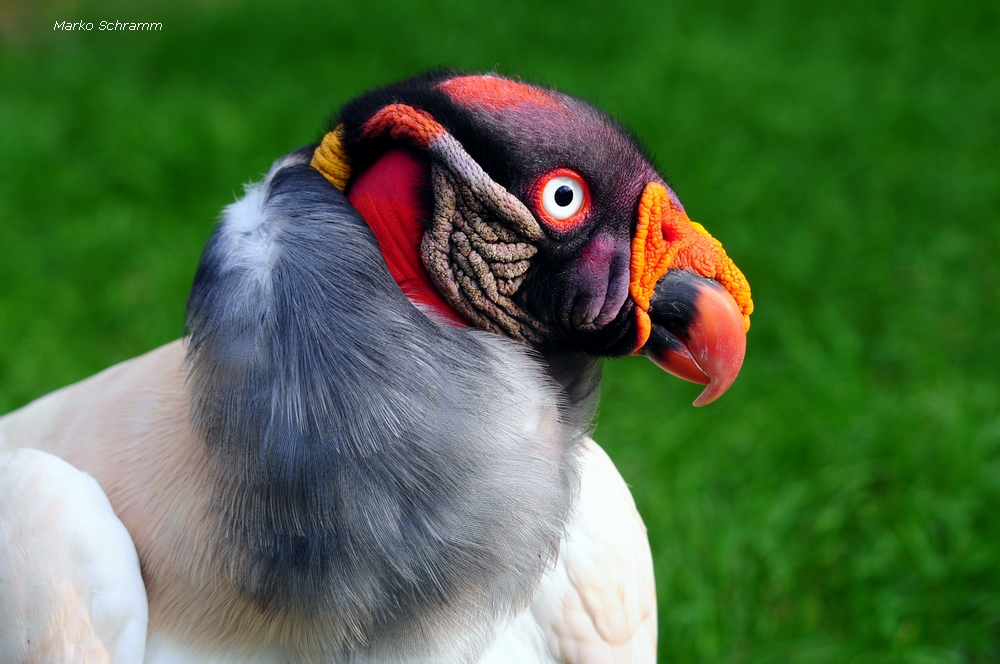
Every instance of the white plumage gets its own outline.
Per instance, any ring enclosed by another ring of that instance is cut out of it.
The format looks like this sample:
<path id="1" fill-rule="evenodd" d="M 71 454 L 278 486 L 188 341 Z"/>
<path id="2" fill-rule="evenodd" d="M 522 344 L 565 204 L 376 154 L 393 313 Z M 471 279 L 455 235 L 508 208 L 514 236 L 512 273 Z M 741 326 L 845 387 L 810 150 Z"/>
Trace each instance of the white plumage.
<path id="1" fill-rule="evenodd" d="M 593 664 L 654 662 L 656 658 L 657 616 L 653 566 L 645 528 L 626 485 L 609 457 L 592 439 L 584 442 L 580 494 L 555 566 L 545 575 L 532 606 L 512 623 L 483 660 L 483 664 L 499 664 L 509 662 Z"/>
<path id="2" fill-rule="evenodd" d="M 64 662 L 121 663 L 142 661 L 146 643 L 147 601 L 136 552 L 128 532 L 116 516 L 103 491 L 94 479 L 53 455 L 28 448 L 0 453 L 0 582 L 0 662 Z"/>
<path id="3" fill-rule="evenodd" d="M 154 591 L 148 645 L 144 642 L 147 606 L 134 545 L 110 506 L 116 504 L 132 534 L 143 541 L 151 555 L 146 564 L 178 573 L 196 560 L 200 552 L 176 545 L 187 514 L 194 521 L 200 500 L 193 488 L 205 459 L 193 442 L 182 414 L 185 409 L 183 344 L 176 342 L 42 398 L 0 419 L 0 505 L 0 588 L 15 590 L 0 594 L 0 662 L 99 662 L 163 664 L 274 664 L 287 661 L 287 652 L 273 644 L 243 649 L 232 643 L 200 648 L 175 637 L 181 622 L 198 619 L 203 597 L 193 594 L 185 607 L 184 585 Z M 652 562 L 644 527 L 624 481 L 604 451 L 588 438 L 581 453 L 581 489 L 556 566 L 545 575 L 532 606 L 500 631 L 495 643 L 481 660 L 485 664 L 595 664 L 609 662 L 643 663 L 656 661 L 656 609 Z M 101 480 L 111 494 L 111 505 L 91 475 Z M 53 455 L 73 460 L 85 473 Z M 172 428 L 176 438 L 163 435 Z"/>

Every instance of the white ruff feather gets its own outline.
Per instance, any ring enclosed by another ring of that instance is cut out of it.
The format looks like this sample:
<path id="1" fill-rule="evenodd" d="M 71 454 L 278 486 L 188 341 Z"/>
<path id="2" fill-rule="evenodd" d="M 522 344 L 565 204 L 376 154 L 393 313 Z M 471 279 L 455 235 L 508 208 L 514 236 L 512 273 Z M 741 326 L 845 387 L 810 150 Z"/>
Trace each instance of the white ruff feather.
<path id="1" fill-rule="evenodd" d="M 0 453 L 0 586 L 0 661 L 103 661 L 138 664 L 143 661 L 147 624 L 147 599 L 134 544 L 96 480 L 56 457 L 38 450 L 22 449 Z"/>

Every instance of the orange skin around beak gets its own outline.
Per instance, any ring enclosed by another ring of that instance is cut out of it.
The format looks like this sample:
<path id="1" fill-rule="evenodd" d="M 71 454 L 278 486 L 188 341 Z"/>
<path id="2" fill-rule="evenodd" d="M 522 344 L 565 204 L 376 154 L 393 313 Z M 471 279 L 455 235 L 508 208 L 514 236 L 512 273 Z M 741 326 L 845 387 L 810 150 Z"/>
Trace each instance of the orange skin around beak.
<path id="1" fill-rule="evenodd" d="M 630 293 L 634 299 L 639 333 L 635 353 L 645 355 L 666 371 L 683 379 L 707 386 L 694 402 L 695 406 L 706 405 L 723 394 L 735 380 L 744 358 L 749 319 L 753 306 L 747 281 L 716 240 L 699 224 L 690 221 L 686 214 L 660 183 L 649 183 L 639 204 L 639 220 L 632 247 Z"/>

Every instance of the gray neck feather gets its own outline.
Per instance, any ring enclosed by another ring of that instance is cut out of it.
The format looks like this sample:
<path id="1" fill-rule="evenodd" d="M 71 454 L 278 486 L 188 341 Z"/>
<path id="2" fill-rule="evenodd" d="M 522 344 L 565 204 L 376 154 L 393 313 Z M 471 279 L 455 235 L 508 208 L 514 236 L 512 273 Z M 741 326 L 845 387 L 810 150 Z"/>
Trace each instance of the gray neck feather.
<path id="1" fill-rule="evenodd" d="M 498 623 L 526 607 L 544 570 L 554 558 L 578 483 L 574 453 L 582 430 L 569 397 L 548 374 L 546 363 L 520 343 L 473 328 L 460 329 L 438 323 L 412 307 L 390 276 L 370 230 L 341 193 L 307 165 L 308 151 L 297 151 L 275 164 L 263 184 L 248 188 L 246 196 L 229 207 L 204 252 L 188 304 L 190 387 L 194 423 L 209 449 L 217 479 L 213 514 L 219 535 L 216 558 L 221 570 L 263 613 L 279 620 L 300 615 L 318 625 L 310 640 L 332 661 L 397 661 L 421 652 L 432 661 L 466 661 L 477 656 Z"/>

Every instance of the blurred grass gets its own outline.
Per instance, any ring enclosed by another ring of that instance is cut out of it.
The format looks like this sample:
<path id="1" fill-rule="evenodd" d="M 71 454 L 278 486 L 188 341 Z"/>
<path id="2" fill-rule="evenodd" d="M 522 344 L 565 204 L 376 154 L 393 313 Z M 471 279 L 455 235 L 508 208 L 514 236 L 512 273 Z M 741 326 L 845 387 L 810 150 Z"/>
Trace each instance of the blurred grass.
<path id="1" fill-rule="evenodd" d="M 757 305 L 743 374 L 724 399 L 702 410 L 688 406 L 698 391 L 637 358 L 608 363 L 597 439 L 610 451 L 633 490 L 653 543 L 660 600 L 661 662 L 1000 662 L 1000 33 L 1000 6 L 990 0 L 949 5 L 927 1 L 807 3 L 763 0 L 754 3 L 528 2 L 273 3 L 220 0 L 206 4 L 30 4 L 7 1 L 0 16 L 0 412 L 177 337 L 198 254 L 219 211 L 280 155 L 316 138 L 333 108 L 364 89 L 437 65 L 499 70 L 586 96 L 622 119 L 644 140 L 691 213 L 721 239 L 750 280 Z M 54 20 L 161 20 L 160 33 L 52 32 Z"/>

